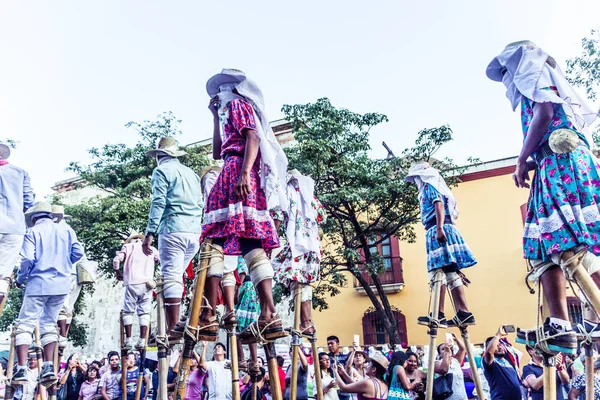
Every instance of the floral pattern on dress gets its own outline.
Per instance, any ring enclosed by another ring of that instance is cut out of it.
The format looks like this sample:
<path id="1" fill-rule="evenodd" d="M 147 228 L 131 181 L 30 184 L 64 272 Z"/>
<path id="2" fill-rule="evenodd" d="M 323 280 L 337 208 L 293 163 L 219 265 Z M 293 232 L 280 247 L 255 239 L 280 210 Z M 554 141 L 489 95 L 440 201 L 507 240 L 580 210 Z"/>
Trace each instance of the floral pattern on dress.
<path id="1" fill-rule="evenodd" d="M 276 281 L 288 286 L 292 281 L 297 281 L 305 284 L 317 281 L 320 276 L 320 265 L 322 253 L 309 252 L 297 257 L 292 258 L 292 250 L 287 242 L 283 248 L 274 258 L 272 262 L 274 268 Z M 326 210 L 315 196 L 310 204 L 315 211 L 316 221 L 319 226 L 326 222 L 327 216 Z M 292 221 L 296 227 L 296 231 L 306 237 L 310 236 L 310 224 L 299 216 Z M 290 223 L 288 215 L 279 210 L 271 212 L 275 220 L 279 220 L 285 225 Z"/>
<path id="2" fill-rule="evenodd" d="M 600 209 L 598 202 L 600 195 L 600 166 L 597 159 L 590 151 L 585 138 L 581 133 L 577 132 L 582 142 L 573 152 L 562 154 L 552 154 L 542 159 L 533 177 L 528 201 L 523 240 L 523 248 L 524 258 L 548 261 L 551 254 L 560 253 L 580 245 L 586 245 L 595 255 L 600 255 L 600 246 L 597 241 L 600 234 Z M 554 115 L 539 146 L 545 145 L 554 130 L 563 128 L 575 130 L 560 104 L 553 104 Z M 523 131 L 526 138 L 533 115 L 534 102 L 523 96 L 522 101 L 522 121 Z M 539 147 L 533 155 L 534 160 Z"/>

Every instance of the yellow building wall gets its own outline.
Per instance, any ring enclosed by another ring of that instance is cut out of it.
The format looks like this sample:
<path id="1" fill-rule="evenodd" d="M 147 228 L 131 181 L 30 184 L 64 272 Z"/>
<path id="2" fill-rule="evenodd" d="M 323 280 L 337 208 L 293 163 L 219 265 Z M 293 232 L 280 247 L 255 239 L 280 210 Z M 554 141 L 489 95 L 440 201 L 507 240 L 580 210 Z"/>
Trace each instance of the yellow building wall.
<path id="1" fill-rule="evenodd" d="M 528 190 L 515 188 L 510 175 L 502 175 L 462 183 L 453 189 L 460 211 L 457 226 L 477 259 L 478 264 L 463 271 L 472 282 L 466 290 L 470 309 L 476 317 L 477 325 L 469 328 L 472 343 L 480 343 L 495 333 L 499 325 L 510 324 L 526 328 L 534 328 L 536 321 L 537 294 L 531 296 L 525 284 L 526 266 L 521 249 L 523 226 L 520 206 L 527 202 Z M 426 267 L 424 228 L 420 225 L 415 227 L 417 238 L 415 243 L 400 242 L 400 254 L 403 258 L 404 289 L 398 293 L 388 295 L 391 304 L 399 309 L 406 317 L 408 344 L 421 345 L 428 344 L 427 328 L 416 323 L 417 317 L 427 313 L 430 292 Z M 340 294 L 328 299 L 329 309 L 314 313 L 313 317 L 319 334 L 319 346 L 326 346 L 326 336 L 334 334 L 340 338 L 341 345 L 348 346 L 352 343 L 354 333 L 359 335 L 363 341 L 362 318 L 366 309 L 372 305 L 368 297 L 357 293 L 353 286 L 353 278 L 348 276 L 348 287 L 342 288 Z M 446 317 L 451 318 L 454 314 L 450 300 L 446 298 Z M 509 337 L 514 344 L 514 334 Z"/>

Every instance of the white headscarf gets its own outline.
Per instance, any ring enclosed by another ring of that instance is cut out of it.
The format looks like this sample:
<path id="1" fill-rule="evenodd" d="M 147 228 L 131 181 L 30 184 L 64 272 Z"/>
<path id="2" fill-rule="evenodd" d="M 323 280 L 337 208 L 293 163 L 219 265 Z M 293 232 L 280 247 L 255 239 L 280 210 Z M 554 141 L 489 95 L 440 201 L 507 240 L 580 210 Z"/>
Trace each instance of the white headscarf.
<path id="1" fill-rule="evenodd" d="M 315 252 L 320 259 L 320 247 L 319 230 L 316 213 L 312 204 L 314 196 L 314 180 L 308 176 L 303 175 L 296 170 L 288 171 L 287 180 L 287 206 L 284 210 L 288 217 L 288 222 L 286 228 L 286 235 L 293 258 L 301 256 L 309 252 Z"/>
<path id="2" fill-rule="evenodd" d="M 452 222 L 455 222 L 459 214 L 456 200 L 447 184 L 436 168 L 432 167 L 426 162 L 420 162 L 412 165 L 405 179 L 406 182 L 414 183 L 418 187 L 420 199 L 422 196 L 425 183 L 432 185 L 438 192 L 446 198 L 449 211 Z"/>
<path id="3" fill-rule="evenodd" d="M 554 59 L 533 43 L 528 41 L 509 44 L 502 53 L 493 59 L 487 67 L 486 74 L 491 80 L 503 82 L 507 89 L 506 93 L 514 112 L 520 101 L 522 95 L 535 102 L 542 103 L 547 102 L 561 104 L 569 119 L 577 130 L 581 131 L 592 124 L 597 116 L 597 110 L 592 109 L 584 98 L 578 95 L 569 84 L 560 68 L 556 63 Z M 546 90 L 551 86 L 557 87 L 557 93 L 553 90 Z"/>
<path id="4" fill-rule="evenodd" d="M 223 111 L 229 102 L 236 99 L 243 99 L 252 105 L 256 124 L 256 130 L 260 140 L 261 166 L 260 170 L 261 178 L 261 187 L 265 192 L 267 199 L 267 205 L 269 210 L 280 210 L 286 202 L 285 190 L 286 184 L 285 180 L 288 163 L 287 157 L 276 138 L 270 126 L 269 120 L 266 116 L 264 109 L 264 101 L 262 93 L 256 84 L 246 77 L 241 83 L 235 84 L 228 83 L 220 85 L 218 94 L 220 102 L 219 114 Z M 232 91 L 236 89 L 239 95 Z"/>

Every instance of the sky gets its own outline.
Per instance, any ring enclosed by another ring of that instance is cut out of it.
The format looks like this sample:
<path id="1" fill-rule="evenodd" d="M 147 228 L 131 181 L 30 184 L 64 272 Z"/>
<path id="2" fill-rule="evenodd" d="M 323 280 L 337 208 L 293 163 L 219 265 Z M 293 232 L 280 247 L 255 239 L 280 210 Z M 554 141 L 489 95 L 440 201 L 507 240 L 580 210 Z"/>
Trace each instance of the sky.
<path id="1" fill-rule="evenodd" d="M 280 119 L 282 104 L 305 104 L 327 96 L 335 106 L 361 113 L 378 112 L 388 115 L 390 121 L 373 129 L 371 139 L 373 157 L 385 156 L 383 140 L 398 154 L 413 143 L 420 129 L 449 124 L 454 132 L 454 141 L 442 147 L 439 154 L 463 163 L 470 155 L 486 161 L 518 155 L 522 139 L 519 113 L 512 112 L 503 85 L 486 79 L 485 66 L 510 42 L 527 39 L 535 41 L 566 69 L 565 60 L 581 53 L 581 40 L 599 25 L 600 1 L 550 0 L 361 1 L 343 0 L 289 2 L 281 1 L 198 1 L 118 0 L 86 1 L 0 1 L 0 139 L 12 138 L 20 143 L 9 160 L 28 171 L 39 200 L 50 192 L 53 183 L 74 176 L 64 170 L 71 161 L 89 162 L 87 149 L 109 143 L 135 144 L 138 134 L 124 126 L 128 121 L 151 120 L 163 111 L 171 111 L 182 120 L 181 145 L 211 137 L 212 123 L 205 86 L 206 80 L 223 68 L 239 68 L 258 83 L 264 93 L 270 120 Z"/>

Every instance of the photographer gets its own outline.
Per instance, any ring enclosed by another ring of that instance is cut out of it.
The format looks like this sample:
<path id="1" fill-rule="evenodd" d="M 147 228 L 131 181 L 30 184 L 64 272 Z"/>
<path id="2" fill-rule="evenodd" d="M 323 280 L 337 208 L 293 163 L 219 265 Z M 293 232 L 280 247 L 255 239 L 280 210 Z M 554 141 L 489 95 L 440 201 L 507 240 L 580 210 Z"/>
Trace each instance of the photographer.
<path id="1" fill-rule="evenodd" d="M 502 325 L 493 337 L 487 339 L 485 349 L 483 356 L 483 363 L 484 375 L 490 387 L 491 400 L 500 400 L 517 399 L 521 398 L 521 394 L 518 374 L 514 366 L 509 362 L 505 346 L 500 340 L 508 335 Z"/>

